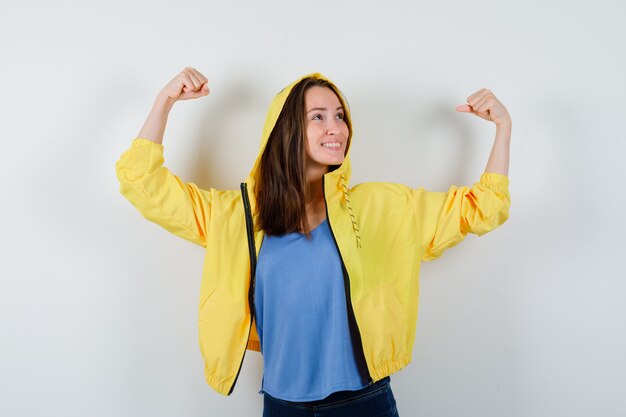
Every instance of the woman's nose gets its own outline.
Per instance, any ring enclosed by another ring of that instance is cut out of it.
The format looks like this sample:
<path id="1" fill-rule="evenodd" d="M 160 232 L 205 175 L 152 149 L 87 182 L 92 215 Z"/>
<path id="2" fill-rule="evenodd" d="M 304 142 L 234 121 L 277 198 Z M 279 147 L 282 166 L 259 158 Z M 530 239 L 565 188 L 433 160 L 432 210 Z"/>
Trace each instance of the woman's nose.
<path id="1" fill-rule="evenodd" d="M 329 120 L 327 127 L 327 135 L 333 135 L 337 133 L 339 129 L 338 128 L 338 122 L 334 120 L 330 121 Z"/>

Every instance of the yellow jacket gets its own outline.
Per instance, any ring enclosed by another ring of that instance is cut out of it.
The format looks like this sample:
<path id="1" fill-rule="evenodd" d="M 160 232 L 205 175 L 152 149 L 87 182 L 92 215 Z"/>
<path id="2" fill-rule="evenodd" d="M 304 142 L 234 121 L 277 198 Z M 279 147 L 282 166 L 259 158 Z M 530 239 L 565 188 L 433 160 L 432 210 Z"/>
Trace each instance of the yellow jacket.
<path id="1" fill-rule="evenodd" d="M 349 150 L 341 167 L 324 175 L 324 190 L 327 206 L 327 217 L 345 268 L 348 307 L 352 330 L 357 337 L 358 356 L 372 383 L 405 367 L 411 360 L 417 321 L 420 262 L 438 258 L 446 248 L 456 245 L 469 233 L 482 235 L 507 221 L 510 202 L 508 177 L 497 173 L 484 173 L 472 187 L 452 187 L 446 192 L 431 192 L 391 183 L 365 183 L 350 187 L 350 161 Z M 183 182 L 163 165 L 163 146 L 144 138 L 136 138 L 116 163 L 116 173 L 120 183 L 120 192 L 148 219 L 181 237 L 206 248 L 199 303 L 199 344 L 205 363 L 205 377 L 208 384 L 222 395 L 231 395 L 236 382 L 246 349 L 260 351 L 260 345 L 251 305 L 251 257 L 247 236 L 245 203 L 253 220 L 257 214 L 254 193 L 261 153 L 289 93 L 300 78 L 278 93 L 272 102 L 265 122 L 259 154 L 250 174 L 239 190 L 200 189 L 195 184 Z M 256 255 L 261 247 L 263 232 L 249 225 L 253 231 Z M 346 100 L 341 97 L 346 113 L 350 116 Z M 309 75 L 325 79 L 320 73 Z"/>

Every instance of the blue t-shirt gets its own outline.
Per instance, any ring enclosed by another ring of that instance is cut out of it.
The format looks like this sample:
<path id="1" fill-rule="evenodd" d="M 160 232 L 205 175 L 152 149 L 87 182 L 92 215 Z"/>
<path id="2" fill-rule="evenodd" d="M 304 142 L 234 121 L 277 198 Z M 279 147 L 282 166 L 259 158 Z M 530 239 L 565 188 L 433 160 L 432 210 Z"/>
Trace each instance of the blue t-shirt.
<path id="1" fill-rule="evenodd" d="M 259 254 L 256 273 L 255 296 L 256 321 L 264 363 L 263 380 L 260 393 L 265 392 L 274 397 L 290 401 L 311 401 L 323 399 L 335 391 L 361 389 L 368 385 L 358 371 L 349 330 L 344 283 L 341 262 L 328 222 L 324 220 L 320 225 L 311 231 L 311 241 L 300 233 L 291 233 L 279 236 L 265 236 Z"/>

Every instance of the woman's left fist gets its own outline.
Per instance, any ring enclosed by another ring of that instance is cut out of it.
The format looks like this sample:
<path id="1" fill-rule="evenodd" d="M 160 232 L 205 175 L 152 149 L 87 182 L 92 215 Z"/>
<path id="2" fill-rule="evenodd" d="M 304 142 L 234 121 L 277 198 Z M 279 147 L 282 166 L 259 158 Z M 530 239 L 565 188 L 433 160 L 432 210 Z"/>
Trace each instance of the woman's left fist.
<path id="1" fill-rule="evenodd" d="M 456 110 L 460 112 L 466 112 L 471 113 L 489 121 L 493 122 L 497 125 L 512 123 L 510 115 L 505 107 L 495 96 L 489 89 L 483 88 L 466 98 L 467 104 L 457 106 Z"/>

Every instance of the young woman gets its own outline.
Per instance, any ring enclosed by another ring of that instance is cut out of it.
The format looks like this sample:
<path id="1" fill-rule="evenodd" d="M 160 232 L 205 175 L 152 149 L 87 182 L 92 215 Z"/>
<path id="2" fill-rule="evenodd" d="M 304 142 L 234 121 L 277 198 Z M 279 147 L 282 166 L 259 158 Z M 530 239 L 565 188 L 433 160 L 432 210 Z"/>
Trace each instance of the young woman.
<path id="1" fill-rule="evenodd" d="M 489 160 L 480 180 L 470 187 L 451 186 L 447 192 L 431 192 L 391 183 L 367 183 L 349 186 L 352 130 L 348 105 L 335 85 L 320 74 L 310 74 L 293 82 L 274 97 L 266 119 L 259 154 L 247 179 L 238 190 L 199 189 L 194 183 L 185 183 L 164 167 L 162 139 L 169 112 L 175 102 L 208 95 L 207 79 L 195 69 L 187 67 L 161 91 L 139 135 L 115 165 L 121 192 L 145 217 L 177 235 L 206 248 L 199 308 L 199 335 L 207 383 L 222 395 L 232 394 L 247 349 L 263 352 L 264 368 L 261 391 L 264 395 L 264 416 L 398 416 L 389 376 L 410 363 L 416 324 L 420 262 L 438 258 L 445 249 L 457 244 L 469 233 L 482 235 L 507 221 L 509 208 L 508 165 L 511 119 L 505 108 L 487 88 L 475 92 L 456 111 L 472 113 L 496 124 L 496 136 Z"/>

